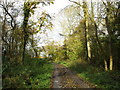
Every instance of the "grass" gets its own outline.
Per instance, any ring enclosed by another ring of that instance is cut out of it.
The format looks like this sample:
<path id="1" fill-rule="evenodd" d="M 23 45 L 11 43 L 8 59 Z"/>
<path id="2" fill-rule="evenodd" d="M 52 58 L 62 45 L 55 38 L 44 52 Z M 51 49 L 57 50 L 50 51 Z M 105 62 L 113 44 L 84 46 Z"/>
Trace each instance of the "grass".
<path id="1" fill-rule="evenodd" d="M 37 59 L 33 58 L 34 59 L 26 58 L 25 63 L 24 65 L 18 65 L 20 64 L 16 65 L 10 66 L 7 64 L 3 66 L 3 88 L 50 88 L 50 83 L 52 75 L 53 67 L 53 65 L 52 64 L 48 64 L 50 63 L 46 60 L 41 59 Z"/>
<path id="2" fill-rule="evenodd" d="M 59 63 L 64 65 L 77 73 L 78 75 L 79 76 L 85 80 L 89 81 L 90 82 L 98 88 L 100 88 L 110 90 L 115 90 L 119 88 L 120 88 L 120 71 L 107 71 L 107 72 L 102 70 L 102 69 L 92 66 L 84 62 L 80 62 L 76 60 L 77 61 L 63 61 L 59 62 Z"/>

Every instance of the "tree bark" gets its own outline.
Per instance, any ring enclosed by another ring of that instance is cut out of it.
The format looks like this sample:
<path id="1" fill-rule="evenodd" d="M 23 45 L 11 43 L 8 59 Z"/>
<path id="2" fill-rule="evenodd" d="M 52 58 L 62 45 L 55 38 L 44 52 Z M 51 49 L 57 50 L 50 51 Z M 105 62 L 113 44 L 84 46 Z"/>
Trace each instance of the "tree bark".
<path id="1" fill-rule="evenodd" d="M 25 53 L 26 49 L 25 51 L 27 42 L 28 37 L 27 28 L 28 21 L 30 14 L 30 7 L 26 5 L 30 5 L 26 3 L 30 3 L 29 2 L 25 2 L 24 5 L 24 15 L 23 28 L 23 35 L 24 33 L 23 42 L 23 47 L 22 60 L 23 65 L 24 63 Z"/>
<path id="2" fill-rule="evenodd" d="M 91 57 L 91 53 L 90 42 L 89 38 L 90 38 L 89 34 L 88 25 L 89 25 L 88 20 L 88 16 L 89 18 L 88 14 L 88 10 L 87 3 L 85 2 L 83 2 L 83 8 L 85 20 L 85 32 L 86 36 L 85 34 L 86 43 L 87 57 L 88 57 L 87 60 L 90 61 Z"/>
<path id="3" fill-rule="evenodd" d="M 107 2 L 107 6 L 109 7 L 106 7 L 106 19 L 105 17 L 107 31 L 108 32 L 109 44 L 109 63 L 110 61 L 109 69 L 112 70 L 113 70 L 113 61 L 112 48 L 112 34 L 111 27 L 109 21 L 110 23 L 109 19 L 110 11 L 109 13 L 110 9 L 109 11 L 110 3 L 111 2 Z"/>

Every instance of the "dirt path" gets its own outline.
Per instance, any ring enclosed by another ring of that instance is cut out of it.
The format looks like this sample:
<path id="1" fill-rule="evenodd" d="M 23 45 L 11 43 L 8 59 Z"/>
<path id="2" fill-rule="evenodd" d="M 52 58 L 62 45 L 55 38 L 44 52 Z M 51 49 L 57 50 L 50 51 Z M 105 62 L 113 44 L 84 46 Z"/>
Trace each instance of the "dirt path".
<path id="1" fill-rule="evenodd" d="M 54 64 L 54 71 L 52 81 L 52 88 L 91 88 L 91 86 L 87 83 L 81 79 L 74 73 L 70 70 L 64 66 L 59 64 Z"/>

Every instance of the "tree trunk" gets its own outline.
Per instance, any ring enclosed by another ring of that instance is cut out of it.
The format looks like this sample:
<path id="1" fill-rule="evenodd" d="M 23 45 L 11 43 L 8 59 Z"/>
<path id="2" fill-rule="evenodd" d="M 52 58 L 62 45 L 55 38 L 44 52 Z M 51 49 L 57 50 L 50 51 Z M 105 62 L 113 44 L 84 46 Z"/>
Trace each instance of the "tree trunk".
<path id="1" fill-rule="evenodd" d="M 90 39 L 89 35 L 88 31 L 89 33 L 88 27 L 89 23 L 88 22 L 88 10 L 87 3 L 85 2 L 83 2 L 83 8 L 85 20 L 85 35 L 86 33 L 85 38 L 87 43 L 86 43 L 87 57 L 88 57 L 87 60 L 90 61 L 91 57 L 91 53 L 90 42 L 89 37 Z"/>
<path id="2" fill-rule="evenodd" d="M 108 71 L 108 66 L 106 58 L 105 60 L 106 53 L 105 53 L 101 44 L 98 37 L 97 26 L 94 20 L 93 20 L 95 28 L 95 34 L 96 40 L 100 49 L 101 53 L 102 57 L 103 55 L 104 63 L 105 71 Z"/>
<path id="3" fill-rule="evenodd" d="M 98 46 L 100 50 L 102 56 L 104 60 L 102 61 L 104 61 L 104 65 L 105 71 L 108 71 L 108 64 L 106 58 L 105 60 L 106 56 L 106 55 L 101 43 L 98 36 L 97 28 L 98 28 L 96 23 L 94 19 L 93 5 L 91 1 L 91 10 L 92 8 L 91 15 L 92 13 L 91 21 L 93 22 L 95 29 L 95 35 Z"/>
<path id="4" fill-rule="evenodd" d="M 108 65 L 106 60 L 104 58 L 104 63 L 105 71 L 108 71 Z"/>
<path id="5" fill-rule="evenodd" d="M 87 43 L 86 30 L 86 24 L 84 22 L 85 26 L 84 36 L 85 38 L 85 43 L 86 55 L 86 60 L 88 60 L 88 50 Z"/>
<path id="6" fill-rule="evenodd" d="M 112 40 L 111 42 L 112 36 L 111 38 L 112 34 L 109 21 L 108 19 L 109 11 L 107 8 L 107 15 L 105 20 L 106 22 L 106 27 L 108 32 L 109 42 L 109 60 L 110 64 L 109 67 L 110 65 L 109 69 L 112 70 L 113 70 L 113 61 L 112 48 Z"/>
<path id="7" fill-rule="evenodd" d="M 23 65 L 24 63 L 25 54 L 26 44 L 26 37 L 24 35 L 23 47 L 22 60 Z"/>
<path id="8" fill-rule="evenodd" d="M 28 5 L 30 4 L 26 4 L 30 2 L 25 2 L 24 5 L 24 15 L 23 28 L 23 35 L 24 33 L 23 42 L 23 48 L 22 59 L 22 63 L 24 63 L 25 53 L 26 46 L 28 37 L 27 29 L 29 29 L 27 27 L 28 21 L 30 14 L 30 7 Z"/>
<path id="9" fill-rule="evenodd" d="M 106 26 L 108 34 L 109 42 L 109 63 L 110 61 L 109 65 L 110 63 L 109 68 L 111 70 L 113 70 L 113 61 L 112 48 L 112 39 L 111 41 L 112 37 L 112 31 L 111 30 L 112 26 L 111 28 L 109 21 L 110 23 L 109 19 L 111 14 L 110 11 L 111 3 L 109 2 L 105 2 L 107 3 L 103 2 L 104 6 L 105 4 L 106 14 L 106 19 L 105 17 Z"/>

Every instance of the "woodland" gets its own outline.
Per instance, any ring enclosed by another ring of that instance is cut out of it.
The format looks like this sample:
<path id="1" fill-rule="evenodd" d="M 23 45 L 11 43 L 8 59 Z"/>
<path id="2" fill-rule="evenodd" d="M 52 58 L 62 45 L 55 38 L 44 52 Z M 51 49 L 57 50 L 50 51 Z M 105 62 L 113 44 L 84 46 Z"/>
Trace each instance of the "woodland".
<path id="1" fill-rule="evenodd" d="M 57 16 L 59 20 L 59 26 L 62 28 L 58 35 L 63 38 L 63 43 L 62 41 L 57 42 L 48 39 L 42 42 L 47 42 L 43 46 L 39 46 L 39 42 L 41 38 L 39 36 L 46 33 L 48 29 L 53 32 L 54 23 L 52 23 L 53 18 L 50 14 L 43 11 L 39 14 L 39 18 L 35 18 L 38 20 L 32 20 L 33 15 L 35 15 L 35 10 L 40 9 L 38 6 L 42 7 L 49 6 L 54 4 L 54 0 L 46 0 L 32 1 L 28 0 L 18 1 L 11 1 L 4 0 L 0 2 L 0 27 L 1 29 L 0 33 L 2 46 L 2 61 L 1 65 L 2 69 L 2 85 L 3 89 L 6 88 L 51 88 L 51 81 L 52 73 L 54 70 L 54 63 L 61 64 L 65 66 L 71 70 L 75 72 L 82 78 L 90 82 L 98 88 L 107 89 L 113 89 L 120 88 L 120 1 L 114 1 L 102 0 L 98 2 L 93 1 L 81 0 L 68 0 L 71 4 L 62 9 Z M 62 42 L 60 45 L 59 42 Z"/>

